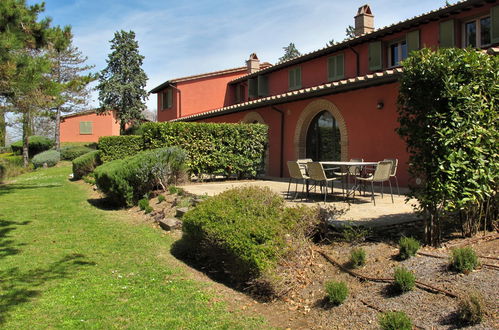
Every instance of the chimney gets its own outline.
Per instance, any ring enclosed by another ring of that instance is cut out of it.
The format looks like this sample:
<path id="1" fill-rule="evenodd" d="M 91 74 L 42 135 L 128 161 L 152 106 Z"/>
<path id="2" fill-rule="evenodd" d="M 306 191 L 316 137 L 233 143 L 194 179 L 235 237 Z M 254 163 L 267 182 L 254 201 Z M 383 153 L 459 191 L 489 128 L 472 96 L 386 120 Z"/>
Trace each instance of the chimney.
<path id="1" fill-rule="evenodd" d="M 368 33 L 372 32 L 374 29 L 374 17 L 372 14 L 370 7 L 366 4 L 359 8 L 356 16 L 354 17 L 355 21 L 355 27 L 354 32 L 355 36 L 359 36 Z"/>
<path id="2" fill-rule="evenodd" d="M 252 53 L 249 58 L 246 62 L 247 66 L 248 74 L 250 74 L 259 70 L 260 70 L 260 62 L 256 54 L 257 53 Z"/>

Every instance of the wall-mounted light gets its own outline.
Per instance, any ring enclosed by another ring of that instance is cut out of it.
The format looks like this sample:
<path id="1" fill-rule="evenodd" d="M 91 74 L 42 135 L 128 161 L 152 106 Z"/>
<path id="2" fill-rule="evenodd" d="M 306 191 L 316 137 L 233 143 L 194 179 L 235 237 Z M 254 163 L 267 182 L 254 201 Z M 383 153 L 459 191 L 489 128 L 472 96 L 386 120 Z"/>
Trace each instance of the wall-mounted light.
<path id="1" fill-rule="evenodd" d="M 380 110 L 384 107 L 384 103 L 383 101 L 379 101 L 377 104 L 377 106 L 376 106 L 378 110 Z"/>

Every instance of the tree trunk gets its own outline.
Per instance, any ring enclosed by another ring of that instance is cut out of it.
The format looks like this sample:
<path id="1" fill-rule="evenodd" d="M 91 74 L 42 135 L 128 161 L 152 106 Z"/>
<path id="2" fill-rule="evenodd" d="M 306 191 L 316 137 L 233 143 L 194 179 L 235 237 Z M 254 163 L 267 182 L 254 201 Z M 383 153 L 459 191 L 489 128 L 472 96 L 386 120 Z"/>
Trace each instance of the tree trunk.
<path id="1" fill-rule="evenodd" d="M 22 147 L 23 161 L 24 166 L 26 169 L 29 165 L 29 155 L 28 153 L 30 129 L 30 120 L 29 111 L 28 111 L 23 114 L 23 149 Z"/>
<path id="2" fill-rule="evenodd" d="M 60 126 L 61 116 L 60 107 L 57 107 L 56 110 L 56 121 L 55 132 L 55 136 L 56 150 L 60 152 Z"/>
<path id="3" fill-rule="evenodd" d="M 0 110 L 0 147 L 2 147 L 6 145 L 6 127 L 5 116 L 5 112 L 2 110 Z"/>
<path id="4" fill-rule="evenodd" d="M 124 135 L 125 134 L 125 130 L 126 124 L 123 120 L 121 121 L 120 122 L 120 135 Z"/>

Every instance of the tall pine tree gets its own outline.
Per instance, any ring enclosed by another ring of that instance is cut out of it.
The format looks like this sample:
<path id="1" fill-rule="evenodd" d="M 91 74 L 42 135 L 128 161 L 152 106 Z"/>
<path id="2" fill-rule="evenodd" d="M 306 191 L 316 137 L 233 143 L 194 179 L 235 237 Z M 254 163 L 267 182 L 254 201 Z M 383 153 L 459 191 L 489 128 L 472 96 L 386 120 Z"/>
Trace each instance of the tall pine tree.
<path id="1" fill-rule="evenodd" d="M 107 67 L 101 71 L 97 88 L 99 90 L 100 112 L 105 112 L 111 110 L 115 110 L 119 121 L 121 134 L 123 134 L 127 124 L 132 124 L 139 120 L 143 119 L 143 112 L 146 108 L 145 102 L 148 98 L 148 94 L 145 89 L 147 77 L 141 67 L 143 62 L 144 57 L 139 54 L 138 43 L 135 39 L 135 33 L 132 31 L 127 32 L 122 30 L 115 33 L 113 40 L 111 40 L 111 47 L 112 51 L 107 60 Z"/>
<path id="2" fill-rule="evenodd" d="M 294 43 L 291 42 L 287 47 L 283 47 L 283 49 L 285 53 L 284 54 L 280 59 L 279 57 L 279 63 L 301 56 L 301 54 L 296 47 Z"/>

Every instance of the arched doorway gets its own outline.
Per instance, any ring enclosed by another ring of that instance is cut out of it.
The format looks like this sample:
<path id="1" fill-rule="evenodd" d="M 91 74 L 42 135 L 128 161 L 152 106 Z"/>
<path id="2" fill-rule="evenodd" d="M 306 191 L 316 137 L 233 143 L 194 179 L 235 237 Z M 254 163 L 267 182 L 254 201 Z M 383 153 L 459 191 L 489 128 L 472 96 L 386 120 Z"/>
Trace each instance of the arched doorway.
<path id="1" fill-rule="evenodd" d="M 313 118 L 308 128 L 306 140 L 306 158 L 310 158 L 315 161 L 336 160 L 341 160 L 341 140 L 339 127 L 335 118 L 329 111 L 323 110 Z"/>

